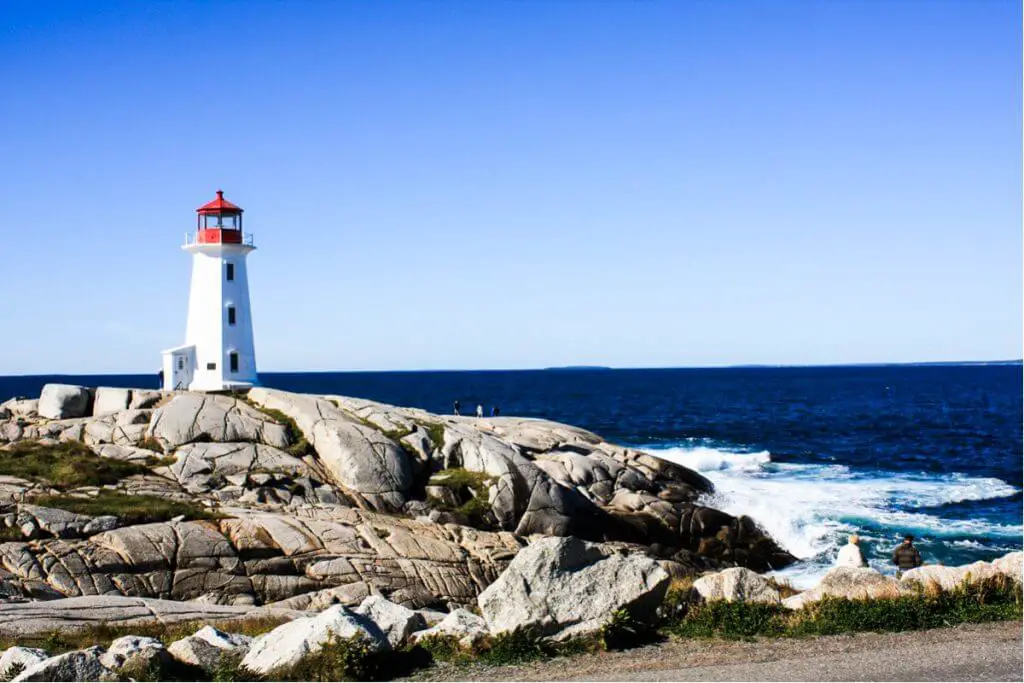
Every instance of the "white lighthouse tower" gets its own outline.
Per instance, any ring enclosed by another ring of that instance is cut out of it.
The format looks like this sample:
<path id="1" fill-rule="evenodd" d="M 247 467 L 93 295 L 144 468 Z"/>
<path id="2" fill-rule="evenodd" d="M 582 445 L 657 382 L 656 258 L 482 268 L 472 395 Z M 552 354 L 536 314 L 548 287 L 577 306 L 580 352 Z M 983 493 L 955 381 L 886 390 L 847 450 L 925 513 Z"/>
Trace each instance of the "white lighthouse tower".
<path id="1" fill-rule="evenodd" d="M 193 260 L 185 345 L 164 351 L 162 364 L 163 386 L 164 390 L 187 389 L 197 391 L 218 391 L 250 387 L 258 383 L 246 265 L 246 256 L 255 249 L 251 235 L 242 232 L 242 208 L 224 199 L 222 190 L 218 190 L 214 200 L 197 209 L 197 227 L 195 233 L 186 234 L 184 250 L 192 254 Z"/>

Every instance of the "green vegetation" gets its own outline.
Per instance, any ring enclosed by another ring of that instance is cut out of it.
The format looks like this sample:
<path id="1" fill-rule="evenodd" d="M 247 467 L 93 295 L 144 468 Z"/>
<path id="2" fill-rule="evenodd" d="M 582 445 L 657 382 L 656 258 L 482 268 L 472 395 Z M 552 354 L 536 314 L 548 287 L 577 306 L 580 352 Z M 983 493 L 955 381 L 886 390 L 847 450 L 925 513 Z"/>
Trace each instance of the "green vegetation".
<path id="1" fill-rule="evenodd" d="M 11 526 L 13 527 L 0 527 L 0 543 L 9 542 L 15 542 L 23 540 L 23 537 L 20 528 Z"/>
<path id="2" fill-rule="evenodd" d="M 456 506 L 446 501 L 430 496 L 429 501 L 433 507 L 463 515 L 471 526 L 482 529 L 490 529 L 496 527 L 488 497 L 489 489 L 496 478 L 485 473 L 472 471 L 461 468 L 451 468 L 433 475 L 429 481 L 430 485 L 446 487 L 452 491 L 458 500 L 465 501 Z"/>
<path id="3" fill-rule="evenodd" d="M 440 450 L 444 447 L 444 426 L 442 423 L 434 422 L 424 424 L 421 425 L 427 433 L 429 438 L 435 449 Z"/>
<path id="4" fill-rule="evenodd" d="M 0 474 L 12 476 L 46 484 L 57 489 L 65 490 L 85 486 L 100 486 L 117 483 L 129 476 L 149 473 L 149 469 L 142 465 L 98 456 L 83 443 L 74 441 L 46 444 L 34 441 L 20 441 L 2 451 L 0 459 Z"/>
<path id="5" fill-rule="evenodd" d="M 682 637 L 707 637 L 748 638 L 757 636 L 796 637 L 871 631 L 880 632 L 917 630 L 991 621 L 1020 619 L 1022 615 L 1021 586 L 1006 578 L 997 577 L 984 581 L 959 587 L 952 591 L 923 590 L 916 594 L 887 599 L 865 599 L 855 600 L 827 597 L 800 610 L 792 611 L 779 606 L 742 603 L 715 602 L 692 607 L 683 618 L 671 621 L 663 627 L 666 632 Z"/>
<path id="6" fill-rule="evenodd" d="M 83 497 L 68 495 L 47 495 L 35 497 L 31 500 L 32 504 L 45 507 L 62 509 L 79 514 L 94 516 L 113 515 L 127 525 L 166 521 L 182 515 L 186 520 L 219 519 L 219 515 L 192 501 L 178 501 L 147 495 L 131 495 L 116 491 L 102 490 L 94 497 Z"/>
<path id="7" fill-rule="evenodd" d="M 157 439 L 147 436 L 137 443 L 137 447 L 153 451 L 160 454 L 164 453 L 164 448 Z"/>
<path id="8" fill-rule="evenodd" d="M 265 407 L 255 403 L 244 397 L 240 397 L 245 403 L 266 415 L 275 421 L 285 426 L 291 445 L 285 449 L 290 455 L 300 458 L 315 453 L 314 448 L 293 419 L 281 411 Z"/>

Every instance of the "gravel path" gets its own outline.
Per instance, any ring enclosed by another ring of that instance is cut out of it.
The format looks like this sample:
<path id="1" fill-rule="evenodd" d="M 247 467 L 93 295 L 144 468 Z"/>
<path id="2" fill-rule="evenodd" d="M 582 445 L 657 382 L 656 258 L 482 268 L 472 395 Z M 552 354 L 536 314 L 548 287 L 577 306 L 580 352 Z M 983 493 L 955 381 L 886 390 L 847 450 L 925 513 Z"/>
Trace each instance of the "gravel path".
<path id="1" fill-rule="evenodd" d="M 802 639 L 761 639 L 750 642 L 718 640 L 676 640 L 627 651 L 578 656 L 519 666 L 496 667 L 439 665 L 420 672 L 415 678 L 422 680 L 517 680 L 540 681 L 567 680 L 633 680 L 656 681 L 689 680 L 782 680 L 805 681 L 867 680 L 932 681 L 963 680 L 1022 681 L 1022 622 L 1000 622 L 926 631 L 892 634 L 863 634 Z"/>

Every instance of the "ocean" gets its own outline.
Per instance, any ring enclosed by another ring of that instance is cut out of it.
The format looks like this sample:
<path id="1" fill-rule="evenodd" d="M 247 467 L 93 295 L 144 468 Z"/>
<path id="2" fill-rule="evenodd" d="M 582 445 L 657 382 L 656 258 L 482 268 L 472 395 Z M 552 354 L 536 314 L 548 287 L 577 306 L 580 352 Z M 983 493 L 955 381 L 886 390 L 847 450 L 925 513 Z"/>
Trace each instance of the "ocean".
<path id="1" fill-rule="evenodd" d="M 889 556 L 904 532 L 914 534 L 926 563 L 962 564 L 1022 549 L 1022 365 L 998 365 L 935 365 L 688 369 L 321 373 L 263 373 L 263 384 L 291 391 L 348 395 L 447 413 L 457 398 L 467 413 L 478 404 L 501 407 L 501 414 L 540 417 L 585 427 L 609 440 L 639 448 L 702 472 L 718 489 L 707 503 L 735 514 L 749 514 L 803 562 L 780 573 L 797 586 L 808 586 L 830 566 L 849 533 L 861 535 L 872 567 L 892 573 Z M 156 387 L 155 375 L 0 377 L 0 401 L 16 395 L 37 397 L 43 383 L 56 381 L 95 386 Z"/>

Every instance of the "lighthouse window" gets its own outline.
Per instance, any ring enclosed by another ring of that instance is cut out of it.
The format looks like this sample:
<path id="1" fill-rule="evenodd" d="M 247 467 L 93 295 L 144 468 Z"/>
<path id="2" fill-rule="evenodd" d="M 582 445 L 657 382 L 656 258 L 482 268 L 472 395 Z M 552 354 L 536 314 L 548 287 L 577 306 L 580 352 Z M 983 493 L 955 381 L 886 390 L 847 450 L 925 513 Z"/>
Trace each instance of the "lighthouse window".
<path id="1" fill-rule="evenodd" d="M 227 311 L 228 315 L 228 324 L 233 326 L 236 322 L 236 309 L 232 306 L 233 307 L 228 307 Z"/>
<path id="2" fill-rule="evenodd" d="M 235 272 L 233 263 L 226 263 L 226 281 L 233 281 Z"/>
<path id="3" fill-rule="evenodd" d="M 236 352 L 232 352 L 229 354 L 230 372 L 238 372 L 238 355 Z"/>
<path id="4" fill-rule="evenodd" d="M 211 362 L 206 365 L 207 370 L 216 370 L 217 366 L 215 362 Z"/>
<path id="5" fill-rule="evenodd" d="M 184 368 L 184 359 L 183 357 L 179 357 L 177 362 L 178 368 L 178 370 L 183 370 Z"/>

